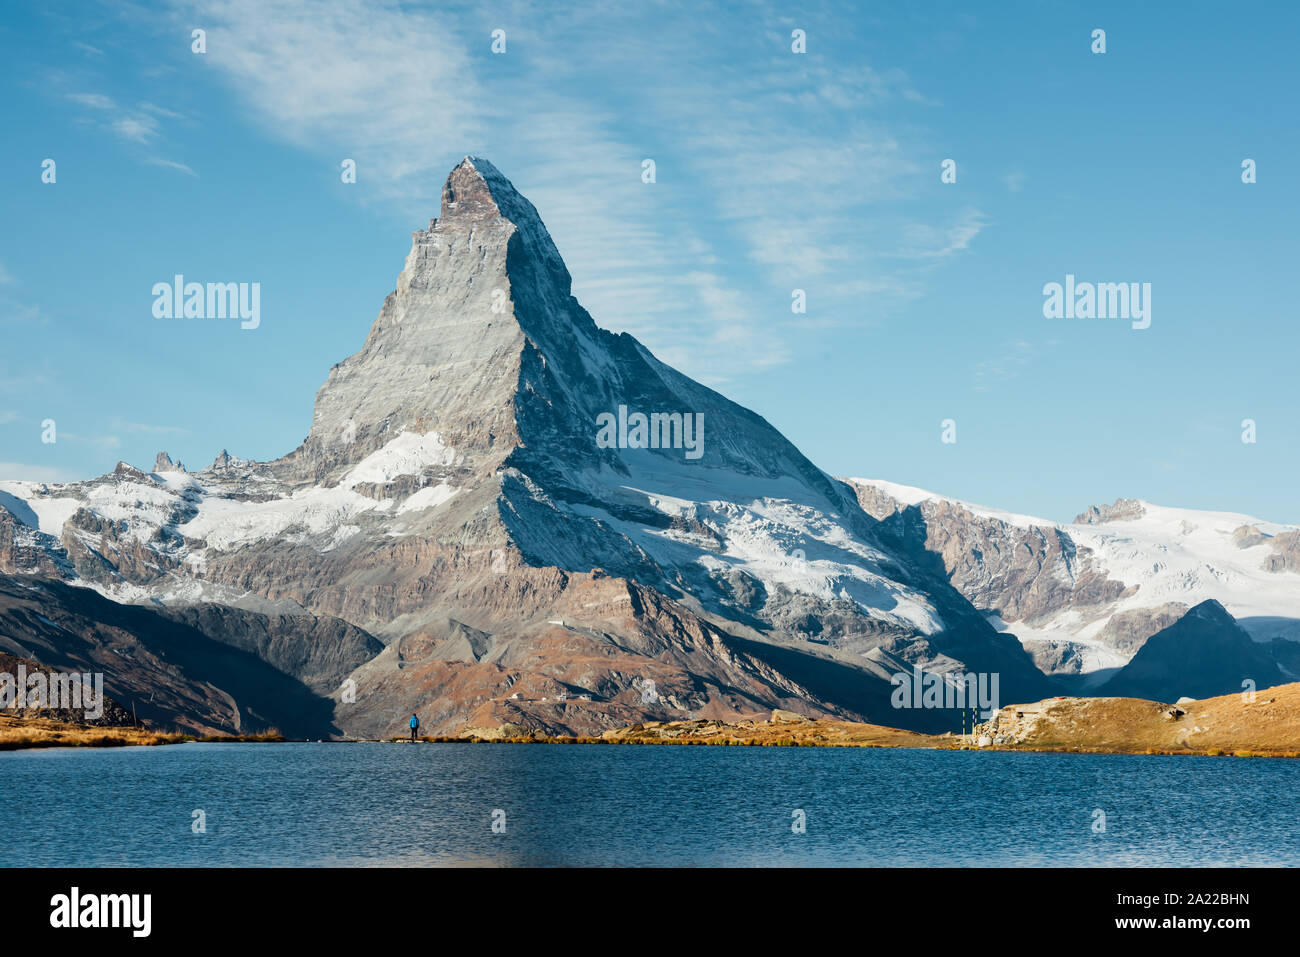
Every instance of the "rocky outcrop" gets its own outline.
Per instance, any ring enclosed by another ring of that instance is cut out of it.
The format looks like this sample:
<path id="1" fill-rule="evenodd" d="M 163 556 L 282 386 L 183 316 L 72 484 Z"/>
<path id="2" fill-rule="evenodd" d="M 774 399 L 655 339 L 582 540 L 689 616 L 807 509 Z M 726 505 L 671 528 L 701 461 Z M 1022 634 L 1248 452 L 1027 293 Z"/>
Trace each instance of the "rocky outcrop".
<path id="1" fill-rule="evenodd" d="M 0 674 L 9 675 L 15 697 L 11 705 L 6 705 L 6 711 L 11 708 L 14 715 L 21 718 L 43 718 L 74 725 L 89 727 L 119 727 L 136 724 L 136 720 L 130 709 L 104 694 L 95 715 L 88 714 L 86 707 L 76 708 L 58 706 L 66 702 L 52 700 L 48 690 L 64 677 L 72 678 L 65 673 L 59 673 L 37 661 L 0 650 Z M 17 697 L 18 693 L 32 694 L 31 686 L 23 687 L 18 684 L 19 675 L 24 675 L 29 679 L 37 673 L 46 676 L 41 697 L 26 701 Z M 94 695 L 92 676 L 89 691 Z"/>
<path id="2" fill-rule="evenodd" d="M 1033 624 L 1066 606 L 1082 610 L 1114 601 L 1124 595 L 1128 586 L 1110 579 L 1092 564 L 1089 551 L 1080 548 L 1065 531 L 1051 526 L 1019 526 L 993 518 L 978 517 L 958 503 L 934 499 L 899 512 L 889 525 L 899 530 L 900 540 L 916 544 L 942 561 L 944 572 L 960 592 L 978 608 L 996 614 L 1005 621 Z"/>
<path id="3" fill-rule="evenodd" d="M 5 494 L 0 492 L 0 574 L 33 574 L 59 577 L 74 574 L 73 568 L 66 552 L 53 537 L 43 533 L 27 522 L 35 522 L 34 514 L 24 523 L 5 504 Z M 20 514 L 27 515 L 30 511 L 29 507 L 9 497 L 12 505 Z"/>
<path id="4" fill-rule="evenodd" d="M 1262 543 L 1266 540 L 1266 536 L 1254 525 L 1240 525 L 1232 532 L 1232 540 L 1236 547 L 1241 549 L 1250 548 Z"/>
<path id="5" fill-rule="evenodd" d="M 267 615 L 210 602 L 195 605 L 159 608 L 157 614 L 193 629 L 207 637 L 251 654 L 301 683 L 316 694 L 327 697 L 336 694 L 349 674 L 384 650 L 383 643 L 342 619 L 305 614 Z"/>
<path id="6" fill-rule="evenodd" d="M 157 454 L 153 469 L 153 473 L 179 472 L 184 473 L 186 470 L 182 462 L 173 462 L 167 452 L 163 451 Z"/>
<path id="7" fill-rule="evenodd" d="M 978 609 L 1001 620 L 1013 634 L 1022 623 L 1032 629 L 1043 626 L 1067 608 L 1080 623 L 1107 618 L 1116 602 L 1133 595 L 1136 589 L 1111 578 L 1095 563 L 1090 549 L 1079 546 L 1065 529 L 1047 524 L 1018 524 L 992 516 L 977 514 L 961 503 L 932 496 L 912 505 L 898 501 L 885 488 L 854 479 L 853 486 L 863 509 L 880 518 L 883 534 L 888 535 L 897 550 L 911 554 L 914 564 L 930 564 Z M 1046 674 L 1072 675 L 1098 667 L 1088 649 L 1072 641 L 1067 633 L 1056 640 L 1036 638 L 1023 642 L 1038 668 Z"/>
<path id="8" fill-rule="evenodd" d="M 1139 518 L 1145 513 L 1142 503 L 1136 499 L 1117 498 L 1113 504 L 1109 505 L 1092 506 L 1087 510 L 1075 517 L 1074 524 L 1086 524 L 1093 525 L 1119 521 L 1127 521 Z"/>
<path id="9" fill-rule="evenodd" d="M 1269 543 L 1273 552 L 1266 560 L 1264 567 L 1270 572 L 1300 572 L 1300 530 L 1293 530 L 1277 534 Z"/>

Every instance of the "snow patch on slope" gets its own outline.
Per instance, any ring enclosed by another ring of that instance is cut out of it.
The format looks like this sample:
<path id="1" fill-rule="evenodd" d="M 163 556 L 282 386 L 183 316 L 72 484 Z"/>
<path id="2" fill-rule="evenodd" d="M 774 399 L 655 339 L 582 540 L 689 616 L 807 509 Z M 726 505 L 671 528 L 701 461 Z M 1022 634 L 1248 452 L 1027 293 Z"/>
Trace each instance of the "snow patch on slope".
<path id="1" fill-rule="evenodd" d="M 1115 610 L 1142 608 L 1174 600 L 1193 606 L 1209 598 L 1218 601 L 1251 632 L 1255 627 L 1254 618 L 1292 618 L 1296 624 L 1281 631 L 1300 640 L 1300 573 L 1265 571 L 1264 563 L 1271 552 L 1266 540 L 1248 548 L 1238 548 L 1231 535 L 1241 525 L 1255 526 L 1267 537 L 1292 529 L 1288 526 L 1267 522 L 1244 514 L 1163 507 L 1143 502 L 1144 514 L 1136 519 L 1103 523 L 1061 526 L 1078 544 L 1094 550 L 1094 558 L 1111 578 L 1140 587 L 1135 595 L 1121 601 Z M 1281 634 L 1275 623 L 1255 637 L 1265 639 Z"/>
<path id="2" fill-rule="evenodd" d="M 696 563 L 715 574 L 741 570 L 771 589 L 777 585 L 822 599 L 853 601 L 871 616 L 926 634 L 940 633 L 945 626 L 935 606 L 922 594 L 895 580 L 886 568 L 889 557 L 852 534 L 829 501 L 794 477 L 766 478 L 682 463 L 640 450 L 627 450 L 622 458 L 630 473 L 622 474 L 605 469 L 580 476 L 580 485 L 592 490 L 594 499 L 631 506 L 650 506 L 668 516 L 699 521 L 710 530 L 704 533 L 654 527 L 619 518 L 597 505 L 570 505 L 569 509 L 615 529 L 665 569 Z"/>
<path id="3" fill-rule="evenodd" d="M 324 488 L 316 486 L 294 492 L 289 496 L 264 502 L 253 502 L 210 497 L 203 500 L 195 517 L 177 529 L 188 538 L 199 539 L 219 551 L 226 551 L 279 536 L 292 529 L 301 528 L 311 535 L 334 533 L 364 513 L 389 510 L 393 505 L 392 500 L 380 502 L 345 488 Z M 335 538 L 333 546 L 342 543 Z"/>
<path id="4" fill-rule="evenodd" d="M 396 509 L 399 514 L 432 508 L 442 504 L 452 498 L 459 490 L 444 483 L 433 486 L 427 486 L 418 490 L 406 498 Z"/>
<path id="5" fill-rule="evenodd" d="M 61 536 L 63 525 L 83 504 L 79 499 L 66 497 L 53 498 L 38 496 L 35 491 L 43 486 L 38 483 L 8 481 L 0 483 L 0 492 L 7 493 L 20 501 L 35 517 L 37 530 L 57 538 Z M 30 524 L 30 516 L 25 514 L 23 508 L 18 508 L 16 518 L 25 524 Z"/>
<path id="6" fill-rule="evenodd" d="M 455 451 L 447 447 L 435 431 L 424 435 L 411 432 L 404 432 L 381 448 L 367 456 L 347 473 L 340 483 L 341 487 L 350 489 L 362 483 L 385 484 L 399 477 L 419 475 L 426 467 L 452 465 L 456 458 Z"/>

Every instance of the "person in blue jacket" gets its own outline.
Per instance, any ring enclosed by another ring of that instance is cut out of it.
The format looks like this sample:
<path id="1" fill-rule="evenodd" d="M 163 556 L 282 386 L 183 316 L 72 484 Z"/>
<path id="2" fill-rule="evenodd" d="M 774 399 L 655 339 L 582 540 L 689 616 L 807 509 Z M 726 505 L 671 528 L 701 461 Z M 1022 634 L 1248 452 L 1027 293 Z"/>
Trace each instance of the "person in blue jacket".
<path id="1" fill-rule="evenodd" d="M 419 726 L 419 720 L 417 714 L 412 714 L 409 722 L 410 732 L 410 739 L 413 743 L 416 739 L 417 733 Z"/>

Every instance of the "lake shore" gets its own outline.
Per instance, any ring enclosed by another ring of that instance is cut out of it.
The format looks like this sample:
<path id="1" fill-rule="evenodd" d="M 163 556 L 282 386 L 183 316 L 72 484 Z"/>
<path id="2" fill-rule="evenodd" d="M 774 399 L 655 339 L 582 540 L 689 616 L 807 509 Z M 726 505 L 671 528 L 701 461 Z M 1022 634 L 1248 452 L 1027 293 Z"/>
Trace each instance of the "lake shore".
<path id="1" fill-rule="evenodd" d="M 891 748 L 1071 753 L 1264 757 L 1300 757 L 1300 686 L 1300 682 L 1258 692 L 1170 704 L 1131 698 L 1059 698 L 1003 707 L 972 733 L 924 734 L 876 724 L 809 718 L 786 710 L 739 721 L 703 720 L 645 722 L 587 737 L 557 736 L 515 725 L 486 728 L 467 727 L 454 736 L 422 736 L 416 743 Z M 47 718 L 0 714 L 0 751 L 47 747 L 114 747 L 189 743 L 283 742 L 287 739 L 274 730 L 254 735 L 203 736 L 136 727 L 84 726 Z M 402 736 L 394 736 L 387 743 L 412 743 Z"/>

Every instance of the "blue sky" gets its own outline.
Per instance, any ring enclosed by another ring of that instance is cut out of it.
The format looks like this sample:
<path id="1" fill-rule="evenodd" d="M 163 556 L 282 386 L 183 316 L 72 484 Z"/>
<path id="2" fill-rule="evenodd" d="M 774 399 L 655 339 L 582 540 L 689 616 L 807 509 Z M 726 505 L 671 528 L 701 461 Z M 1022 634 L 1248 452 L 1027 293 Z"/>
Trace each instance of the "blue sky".
<path id="1" fill-rule="evenodd" d="M 1300 523 L 1296 274 L 1300 170 L 1294 49 L 1300 11 L 1294 4 L 1114 3 L 721 4 L 633 3 L 561 11 L 558 4 L 286 2 L 73 3 L 6 4 L 0 22 L 6 141 L 0 156 L 0 478 L 68 479 L 103 473 L 121 459 L 147 467 L 161 448 L 199 468 L 225 447 L 238 456 L 269 460 L 294 448 L 309 429 L 313 396 L 332 365 L 358 349 L 401 268 L 414 229 L 428 225 L 446 172 L 467 152 L 489 157 L 540 210 L 575 278 L 575 293 L 602 326 L 635 334 L 664 359 L 763 414 L 830 473 L 883 478 L 1058 521 L 1119 495 Z M 261 282 L 262 325 L 154 319 L 151 286 L 179 272 L 194 280 Z M 1152 326 L 1136 331 L 1125 321 L 1044 319 L 1042 286 L 1070 274 L 1095 282 L 1151 282 Z M 1257 161 L 1258 183 L 1241 183 L 1242 159 Z M 357 161 L 357 183 L 340 182 L 342 159 Z M 192 29 L 206 29 L 207 53 L 191 53 Z M 807 314 L 791 314 L 794 288 L 807 291 Z M 55 419 L 59 441 L 41 443 L 41 421 Z M 940 183 L 941 162 L 957 161 L 957 183 Z M 940 442 L 942 420 L 957 421 L 957 443 Z M 41 183 L 43 159 L 57 161 L 57 183 Z M 641 182 L 642 159 L 656 160 L 657 183 Z M 807 53 L 791 53 L 792 30 L 806 31 Z M 1106 53 L 1090 52 L 1093 29 L 1106 30 Z M 490 52 L 494 29 L 506 30 L 506 53 Z M 1257 422 L 1257 442 L 1241 442 L 1244 418 Z"/>

